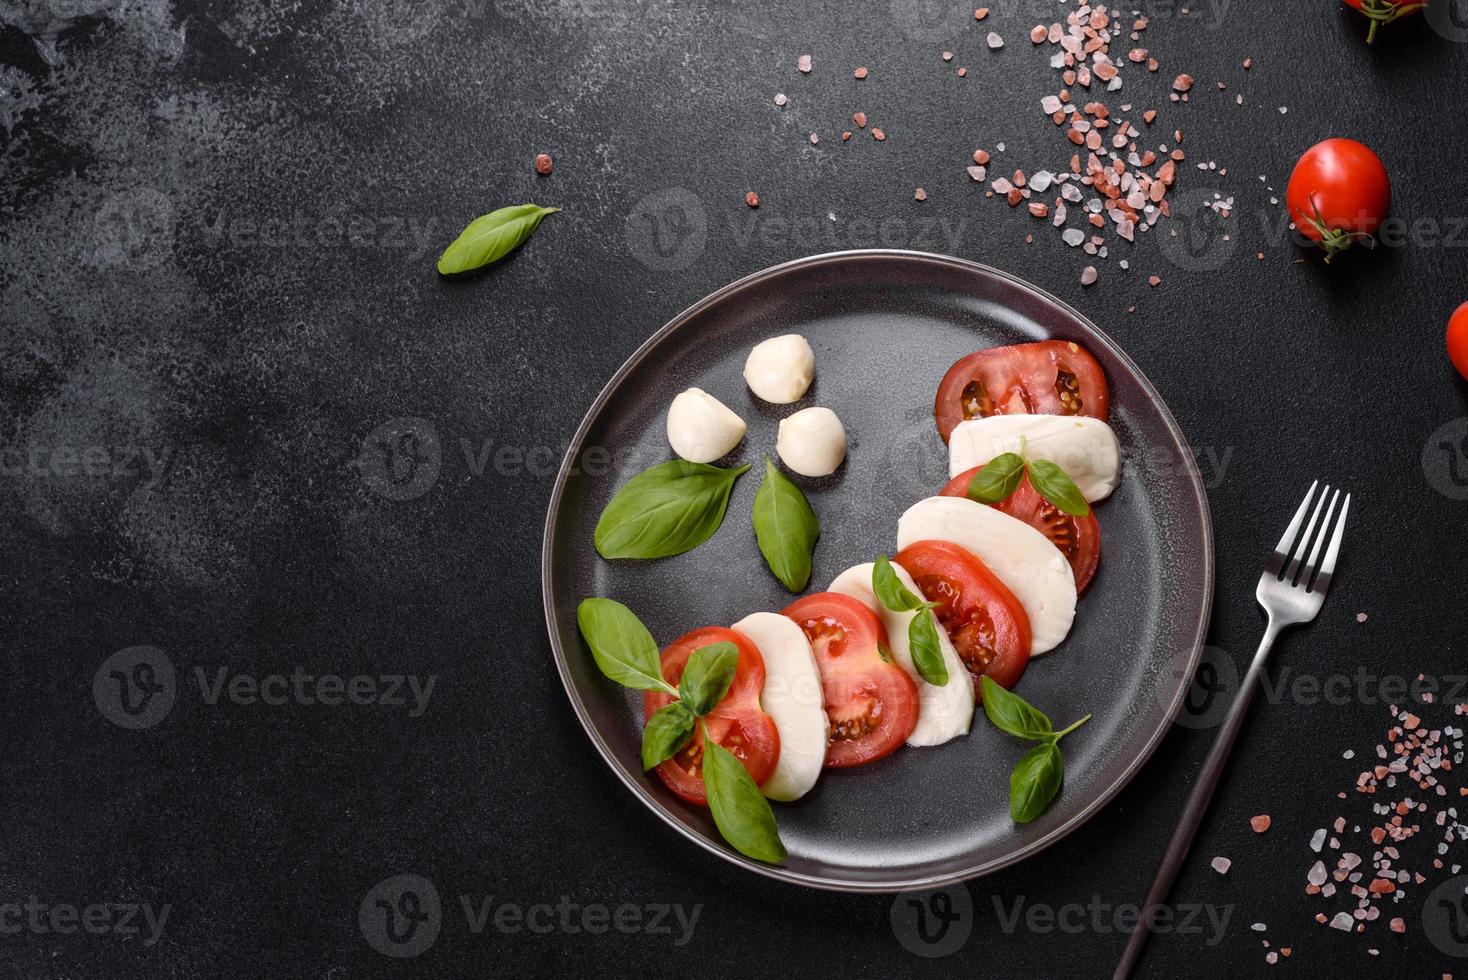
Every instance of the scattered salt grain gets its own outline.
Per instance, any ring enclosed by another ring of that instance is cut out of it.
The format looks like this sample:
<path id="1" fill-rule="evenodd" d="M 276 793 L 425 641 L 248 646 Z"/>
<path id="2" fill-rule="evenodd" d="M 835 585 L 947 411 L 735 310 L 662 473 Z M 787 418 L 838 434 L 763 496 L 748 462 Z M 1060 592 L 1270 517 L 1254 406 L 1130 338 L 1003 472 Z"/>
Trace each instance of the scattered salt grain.
<path id="1" fill-rule="evenodd" d="M 996 32 L 989 32 L 987 39 L 987 44 L 990 49 L 996 50 L 1002 48 L 1004 44 L 1003 38 Z"/>
<path id="2" fill-rule="evenodd" d="M 1212 859 L 1210 863 L 1212 868 L 1220 875 L 1226 875 L 1231 867 L 1231 860 L 1225 857 L 1218 856 Z"/>

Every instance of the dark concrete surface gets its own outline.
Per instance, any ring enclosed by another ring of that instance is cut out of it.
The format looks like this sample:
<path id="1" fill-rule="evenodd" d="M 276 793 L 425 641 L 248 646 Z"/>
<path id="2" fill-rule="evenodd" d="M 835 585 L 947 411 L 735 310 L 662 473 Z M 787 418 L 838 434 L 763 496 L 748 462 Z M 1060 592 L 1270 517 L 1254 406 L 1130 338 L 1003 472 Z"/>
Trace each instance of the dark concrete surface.
<path id="1" fill-rule="evenodd" d="M 1003 267 L 1076 304 L 1122 344 L 1157 385 L 1202 456 L 1219 547 L 1213 666 L 1244 664 L 1262 627 L 1252 594 L 1261 559 L 1310 478 L 1340 480 L 1357 493 L 1346 559 L 1321 620 L 1286 640 L 1273 673 L 1283 692 L 1257 708 L 1175 898 L 1194 926 L 1154 942 L 1145 976 L 1270 976 L 1262 941 L 1294 949 L 1280 975 L 1433 976 L 1468 971 L 1421 913 L 1443 870 L 1391 907 L 1408 930 L 1348 936 L 1313 921 L 1352 904 L 1305 896 L 1310 833 L 1339 817 L 1369 827 L 1371 800 L 1347 791 L 1391 721 L 1375 681 L 1352 682 L 1337 705 L 1290 686 L 1297 675 L 1462 675 L 1466 396 L 1441 351 L 1446 315 L 1468 296 L 1468 189 L 1461 90 L 1468 32 L 1415 18 L 1366 48 L 1360 18 L 1329 3 L 1150 6 L 1158 76 L 1128 70 L 1124 100 L 1160 107 L 1159 130 L 1186 130 L 1177 193 L 1236 198 L 1231 232 L 1167 244 L 1168 226 L 1113 250 L 1093 288 L 1079 285 L 1085 258 L 1020 211 L 984 197 L 963 171 L 974 147 L 997 148 L 993 173 L 1063 166 L 1070 150 L 1037 109 L 1057 84 L 1026 32 L 1060 6 L 998 3 L 984 26 L 956 2 L 735 3 L 592 0 L 6 1 L 0 7 L 0 453 L 0 638 L 4 661 L 0 965 L 17 977 L 756 975 L 1106 977 L 1124 942 L 1109 907 L 1139 902 L 1210 740 L 1206 705 L 1180 725 L 1121 798 L 1062 845 L 961 891 L 972 909 L 935 945 L 918 938 L 905 900 L 804 892 L 740 872 L 673 835 L 615 782 L 578 728 L 549 658 L 538 588 L 540 533 L 554 462 L 598 388 L 650 331 L 715 287 L 775 262 L 835 248 L 887 245 L 951 253 Z M 1302 149 L 1330 134 L 1362 138 L 1386 159 L 1411 240 L 1327 268 L 1292 245 L 1272 204 Z M 563 207 L 517 255 L 470 281 L 440 281 L 435 255 L 475 214 L 527 199 Z M 390 959 L 376 915 L 402 873 L 432 881 L 441 912 Z M 420 434 L 406 484 L 385 479 L 382 439 L 407 427 Z M 160 691 L 141 716 L 120 709 L 114 672 Z M 889 137 L 841 145 L 838 133 L 861 107 Z M 1404 848 L 1400 867 L 1428 868 L 1440 831 L 1431 826 Z M 1167 82 L 1183 70 L 1199 80 L 1187 106 L 1166 102 Z M 1006 924 L 1020 901 L 1062 917 Z M 356 676 L 358 703 L 320 704 Z M 1452 724 L 1451 707 L 1422 706 L 1429 725 Z M 541 150 L 558 161 L 550 178 L 530 166 Z M 1255 836 L 1246 818 L 1264 811 L 1274 826 Z M 1234 860 L 1223 879 L 1206 867 L 1214 854 Z"/>

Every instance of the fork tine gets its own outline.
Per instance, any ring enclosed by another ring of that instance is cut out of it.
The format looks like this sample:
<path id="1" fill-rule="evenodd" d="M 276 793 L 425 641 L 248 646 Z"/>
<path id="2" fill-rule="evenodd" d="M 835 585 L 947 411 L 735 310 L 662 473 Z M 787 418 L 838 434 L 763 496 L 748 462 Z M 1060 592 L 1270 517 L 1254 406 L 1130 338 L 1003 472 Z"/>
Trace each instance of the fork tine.
<path id="1" fill-rule="evenodd" d="M 1304 586 L 1309 583 L 1311 576 L 1315 574 L 1319 567 L 1317 560 L 1320 555 L 1332 527 L 1332 518 L 1341 495 L 1338 488 L 1331 498 L 1330 505 L 1326 510 L 1319 534 L 1315 540 L 1309 558 L 1304 564 L 1299 583 Z"/>
<path id="2" fill-rule="evenodd" d="M 1323 596 L 1328 590 L 1341 546 L 1346 519 L 1352 496 L 1348 493 L 1343 503 L 1331 542 L 1328 548 L 1319 573 L 1309 591 Z"/>
<path id="3" fill-rule="evenodd" d="M 1284 579 L 1287 583 L 1294 583 L 1308 547 L 1309 547 L 1322 511 L 1331 492 L 1331 487 L 1327 484 L 1323 489 L 1312 511 L 1310 519 L 1297 543 L 1285 572 Z M 1325 536 L 1322 529 L 1321 537 Z"/>
<path id="4" fill-rule="evenodd" d="M 1266 566 L 1267 574 L 1277 577 L 1282 570 L 1287 559 L 1290 547 L 1304 519 L 1304 516 L 1319 482 L 1313 482 L 1282 538 L 1270 558 Z"/>

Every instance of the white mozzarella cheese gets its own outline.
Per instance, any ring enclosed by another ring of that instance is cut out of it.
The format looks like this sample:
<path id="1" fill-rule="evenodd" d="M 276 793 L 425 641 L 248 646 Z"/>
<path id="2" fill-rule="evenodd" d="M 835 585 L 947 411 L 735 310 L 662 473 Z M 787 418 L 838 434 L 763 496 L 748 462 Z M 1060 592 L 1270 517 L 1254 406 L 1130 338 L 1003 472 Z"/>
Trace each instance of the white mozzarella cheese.
<path id="1" fill-rule="evenodd" d="M 814 786 L 824 766 L 828 736 L 828 719 L 825 711 L 821 680 L 809 642 L 801 628 L 788 618 L 774 613 L 757 612 L 734 624 L 732 628 L 750 639 L 759 649 L 765 665 L 766 676 L 761 698 L 762 708 L 773 717 L 780 740 L 779 756 L 774 770 L 761 789 L 766 797 L 782 801 L 797 800 Z"/>
<path id="2" fill-rule="evenodd" d="M 1044 459 L 1056 463 L 1075 482 L 1088 502 L 1100 501 L 1110 495 L 1119 482 L 1121 462 L 1119 444 L 1110 426 L 1097 419 L 1081 416 L 1009 414 L 992 416 L 964 421 L 953 430 L 949 440 L 950 478 L 1007 453 L 1024 453 L 1029 459 Z"/>
<path id="3" fill-rule="evenodd" d="M 922 540 L 942 540 L 952 542 L 976 555 L 1015 595 L 1029 618 L 1032 635 L 1031 656 L 1043 654 L 1061 643 L 1069 631 L 1074 617 L 1077 595 L 1071 565 L 1045 536 L 1026 523 L 983 504 L 959 497 L 935 497 L 922 500 L 908 509 L 899 520 L 898 547 L 902 550 Z"/>

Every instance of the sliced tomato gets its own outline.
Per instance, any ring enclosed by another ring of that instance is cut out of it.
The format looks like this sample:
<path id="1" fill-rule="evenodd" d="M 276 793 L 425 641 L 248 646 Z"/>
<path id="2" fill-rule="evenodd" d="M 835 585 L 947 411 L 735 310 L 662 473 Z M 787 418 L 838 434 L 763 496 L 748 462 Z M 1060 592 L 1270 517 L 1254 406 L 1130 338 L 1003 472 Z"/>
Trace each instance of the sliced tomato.
<path id="1" fill-rule="evenodd" d="M 1032 526 L 1046 536 L 1068 560 L 1072 567 L 1078 593 L 1084 592 L 1093 578 L 1099 563 L 1101 544 L 1099 526 L 1093 508 L 1083 517 L 1070 516 L 1056 508 L 1035 491 L 1026 475 L 1011 496 L 991 506 Z M 965 497 L 973 477 L 981 470 L 981 466 L 965 471 L 945 485 L 940 492 L 941 496 Z"/>
<path id="2" fill-rule="evenodd" d="M 885 757 L 905 742 L 918 722 L 918 695 L 914 682 L 891 658 L 885 629 L 875 614 L 858 600 L 836 593 L 818 593 L 798 599 L 782 612 L 802 628 L 812 646 L 822 683 L 825 706 L 831 725 L 825 766 L 834 768 L 855 766 Z"/>
<path id="3" fill-rule="evenodd" d="M 734 678 L 726 695 L 703 720 L 710 738 L 741 760 L 757 785 L 766 782 L 778 762 L 779 738 L 773 719 L 761 709 L 759 698 L 765 681 L 765 665 L 757 646 L 740 632 L 721 627 L 701 627 L 674 641 L 660 655 L 663 678 L 676 687 L 692 652 L 718 642 L 732 642 L 739 652 Z M 708 797 L 703 783 L 702 764 L 705 743 L 702 731 L 696 728 L 693 738 L 676 756 L 660 764 L 655 771 L 672 791 L 688 802 L 706 806 Z M 644 692 L 644 721 L 675 698 L 663 692 Z"/>
<path id="4" fill-rule="evenodd" d="M 1019 600 L 977 556 L 952 542 L 931 540 L 917 542 L 902 550 L 893 560 L 908 571 L 928 601 L 940 603 L 934 612 L 949 635 L 958 654 L 973 678 L 977 698 L 982 696 L 981 678 L 986 675 L 1001 686 L 1010 689 L 1022 674 L 1028 662 L 1032 641 L 1030 622 Z"/>
<path id="5" fill-rule="evenodd" d="M 1105 420 L 1108 416 L 1108 389 L 1103 370 L 1091 354 L 1074 342 L 1046 341 L 988 349 L 971 354 L 954 363 L 941 381 L 935 401 L 935 416 L 940 434 L 946 443 L 953 429 L 964 420 L 1001 414 L 1083 415 Z"/>

